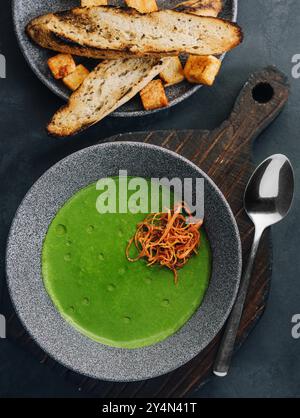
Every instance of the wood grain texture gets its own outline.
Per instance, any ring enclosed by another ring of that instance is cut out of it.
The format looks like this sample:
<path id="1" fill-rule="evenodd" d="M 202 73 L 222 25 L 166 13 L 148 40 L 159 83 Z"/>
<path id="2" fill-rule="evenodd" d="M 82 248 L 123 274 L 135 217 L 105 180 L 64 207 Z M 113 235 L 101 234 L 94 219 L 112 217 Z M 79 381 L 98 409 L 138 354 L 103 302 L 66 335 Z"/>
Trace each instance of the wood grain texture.
<path id="1" fill-rule="evenodd" d="M 231 115 L 220 127 L 212 131 L 159 131 L 119 135 L 109 139 L 114 141 L 123 140 L 146 142 L 164 147 L 180 154 L 192 161 L 208 174 L 217 184 L 227 199 L 237 220 L 243 247 L 243 261 L 247 259 L 251 245 L 254 228 L 243 210 L 243 193 L 247 182 L 254 168 L 251 159 L 251 148 L 253 139 L 272 122 L 282 109 L 288 99 L 289 87 L 285 76 L 273 67 L 269 67 L 259 72 L 253 74 L 243 88 L 237 100 Z M 100 381 L 81 376 L 63 367 L 47 356 L 32 340 L 22 326 L 11 307 L 11 315 L 8 322 L 8 336 L 30 351 L 44 364 L 54 369 L 66 379 L 81 387 L 82 392 L 101 397 L 184 397 L 196 388 L 205 383 L 212 373 L 212 368 L 220 338 L 219 334 L 207 348 L 191 361 L 180 368 L 166 375 L 146 381 L 129 383 L 112 383 Z M 245 340 L 265 309 L 271 278 L 271 257 L 270 234 L 268 230 L 264 235 L 258 254 L 238 334 L 237 347 Z"/>

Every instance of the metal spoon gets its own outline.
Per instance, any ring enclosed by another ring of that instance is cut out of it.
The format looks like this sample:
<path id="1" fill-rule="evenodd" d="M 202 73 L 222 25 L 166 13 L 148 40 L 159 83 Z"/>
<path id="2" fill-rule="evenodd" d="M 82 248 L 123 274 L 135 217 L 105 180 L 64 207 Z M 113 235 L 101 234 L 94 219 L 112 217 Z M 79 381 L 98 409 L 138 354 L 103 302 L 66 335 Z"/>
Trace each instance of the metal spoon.
<path id="1" fill-rule="evenodd" d="M 294 191 L 294 178 L 293 169 L 290 162 L 285 155 L 275 154 L 264 161 L 258 166 L 247 184 L 244 196 L 244 207 L 247 214 L 254 224 L 255 228 L 254 238 L 248 263 L 242 277 L 240 286 L 235 304 L 227 323 L 214 366 L 214 374 L 220 377 L 226 376 L 229 369 L 237 333 L 252 272 L 254 262 L 262 235 L 266 228 L 280 221 L 287 215 L 292 203 Z"/>

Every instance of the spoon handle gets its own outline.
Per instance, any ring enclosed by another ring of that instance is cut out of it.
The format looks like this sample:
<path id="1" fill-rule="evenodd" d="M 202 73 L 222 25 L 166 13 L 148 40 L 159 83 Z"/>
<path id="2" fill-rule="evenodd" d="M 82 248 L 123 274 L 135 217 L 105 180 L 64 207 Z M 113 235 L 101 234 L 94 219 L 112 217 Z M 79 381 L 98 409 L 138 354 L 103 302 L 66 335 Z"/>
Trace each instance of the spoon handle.
<path id="1" fill-rule="evenodd" d="M 231 359 L 238 330 L 242 314 L 247 293 L 255 259 L 259 245 L 260 240 L 264 229 L 256 227 L 252 246 L 247 266 L 243 274 L 238 293 L 234 306 L 227 322 L 214 365 L 213 373 L 219 377 L 223 377 L 227 375 L 230 365 Z"/>

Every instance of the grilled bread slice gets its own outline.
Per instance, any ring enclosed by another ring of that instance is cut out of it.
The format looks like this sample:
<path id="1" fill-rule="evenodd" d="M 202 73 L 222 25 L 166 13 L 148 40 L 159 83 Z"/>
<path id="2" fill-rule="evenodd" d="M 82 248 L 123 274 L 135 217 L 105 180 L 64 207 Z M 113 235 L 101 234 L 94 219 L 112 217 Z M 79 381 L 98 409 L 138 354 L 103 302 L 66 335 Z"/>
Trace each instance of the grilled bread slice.
<path id="1" fill-rule="evenodd" d="M 154 77 L 160 73 L 166 64 L 166 59 L 150 58 L 128 58 L 101 62 L 85 79 L 80 87 L 71 96 L 67 105 L 58 110 L 52 119 L 47 128 L 49 134 L 60 137 L 69 136 L 74 134 L 98 122 L 117 108 L 128 101 L 147 85 Z"/>
<path id="2" fill-rule="evenodd" d="M 201 16 L 206 16 L 217 17 L 221 11 L 223 7 L 223 0 L 187 0 L 175 6 L 175 10 L 193 14 Z"/>
<path id="3" fill-rule="evenodd" d="M 237 46 L 242 40 L 242 33 L 240 28 L 234 23 L 217 18 L 198 16 L 187 13 L 170 10 L 162 10 L 146 14 L 141 14 L 133 9 L 125 9 L 109 6 L 101 6 L 88 8 L 76 8 L 68 11 L 45 15 L 32 20 L 27 26 L 26 31 L 31 38 L 41 46 L 61 52 L 93 58 L 105 58 L 109 59 L 134 56 L 154 56 L 158 57 L 186 53 L 197 55 L 221 54 Z"/>

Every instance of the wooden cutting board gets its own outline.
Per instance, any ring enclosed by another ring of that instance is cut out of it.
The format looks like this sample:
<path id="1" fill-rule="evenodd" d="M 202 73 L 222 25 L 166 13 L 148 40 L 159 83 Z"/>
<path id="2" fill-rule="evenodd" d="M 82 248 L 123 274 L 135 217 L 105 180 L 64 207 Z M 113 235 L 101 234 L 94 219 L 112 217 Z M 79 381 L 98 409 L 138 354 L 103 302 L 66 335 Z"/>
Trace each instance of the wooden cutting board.
<path id="1" fill-rule="evenodd" d="M 213 131 L 186 130 L 182 131 L 158 131 L 118 135 L 108 140 L 137 141 L 155 144 L 174 151 L 191 160 L 209 175 L 220 188 L 231 206 L 239 227 L 243 249 L 243 261 L 247 260 L 254 230 L 243 209 L 243 193 L 247 182 L 254 168 L 251 158 L 252 141 L 271 123 L 280 112 L 288 99 L 289 89 L 287 78 L 274 67 L 269 67 L 252 75 L 244 86 L 229 118 Z M 194 389 L 205 383 L 212 374 L 212 368 L 221 334 L 216 337 L 207 348 L 191 361 L 180 368 L 166 375 L 146 381 L 129 383 L 112 383 L 100 381 L 81 376 L 63 367 L 50 358 L 34 343 L 17 318 L 12 308 L 11 316 L 8 322 L 8 337 L 13 339 L 36 355 L 40 361 L 55 369 L 81 388 L 81 392 L 92 394 L 98 397 L 182 397 L 187 395 Z M 268 230 L 263 238 L 256 261 L 237 340 L 237 348 L 241 345 L 261 316 L 265 308 L 270 287 L 271 271 L 271 241 L 270 234 Z"/>

